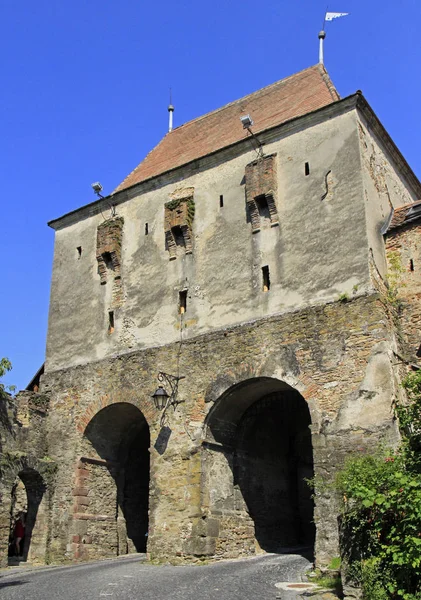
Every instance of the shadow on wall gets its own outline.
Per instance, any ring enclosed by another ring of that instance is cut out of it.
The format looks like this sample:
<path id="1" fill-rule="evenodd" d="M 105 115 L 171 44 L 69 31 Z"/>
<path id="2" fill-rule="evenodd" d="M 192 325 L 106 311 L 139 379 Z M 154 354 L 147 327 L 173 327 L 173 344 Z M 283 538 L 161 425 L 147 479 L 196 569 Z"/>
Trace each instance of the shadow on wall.
<path id="1" fill-rule="evenodd" d="M 269 378 L 254 378 L 241 383 L 228 390 L 216 403 L 208 418 L 208 437 L 221 444 L 228 469 L 218 467 L 208 458 L 207 476 L 212 479 L 211 472 L 217 472 L 221 481 L 207 480 L 212 490 L 224 490 L 219 496 L 217 491 L 211 494 L 210 509 L 215 514 L 234 511 L 252 519 L 255 539 L 259 547 L 268 552 L 280 552 L 291 546 L 314 546 L 315 530 L 313 519 L 314 507 L 310 488 L 305 481 L 313 476 L 313 458 L 310 426 L 311 422 L 307 403 L 298 392 L 283 382 Z M 216 460 L 221 466 L 221 449 Z"/>

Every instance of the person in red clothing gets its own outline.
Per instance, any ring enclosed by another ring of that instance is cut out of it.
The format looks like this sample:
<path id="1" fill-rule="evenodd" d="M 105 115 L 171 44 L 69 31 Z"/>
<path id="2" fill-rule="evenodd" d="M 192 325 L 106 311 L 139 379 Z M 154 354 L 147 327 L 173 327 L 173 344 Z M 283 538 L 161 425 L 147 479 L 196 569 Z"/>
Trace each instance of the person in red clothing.
<path id="1" fill-rule="evenodd" d="M 23 549 L 21 546 L 21 542 L 25 534 L 25 513 L 21 512 L 16 522 L 14 530 L 14 541 L 16 553 L 17 556 L 20 556 Z"/>

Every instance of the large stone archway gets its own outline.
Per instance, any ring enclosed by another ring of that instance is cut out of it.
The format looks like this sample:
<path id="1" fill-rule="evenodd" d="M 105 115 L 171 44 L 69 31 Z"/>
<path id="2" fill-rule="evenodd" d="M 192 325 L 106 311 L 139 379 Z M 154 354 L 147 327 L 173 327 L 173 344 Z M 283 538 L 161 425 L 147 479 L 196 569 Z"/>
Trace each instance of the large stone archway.
<path id="1" fill-rule="evenodd" d="M 284 382 L 268 377 L 255 377 L 230 387 L 215 403 L 206 420 L 205 439 L 203 446 L 203 508 L 210 524 L 204 553 L 228 556 L 238 556 L 250 554 L 260 550 L 275 552 L 298 546 L 314 546 L 313 502 L 310 489 L 305 480 L 313 476 L 313 455 L 310 430 L 311 420 L 307 403 L 299 392 Z"/>
<path id="2" fill-rule="evenodd" d="M 88 559 L 146 551 L 148 527 L 149 481 L 150 462 L 149 457 L 150 436 L 148 424 L 142 412 L 133 404 L 121 402 L 110 405 L 99 411 L 91 420 L 86 427 L 82 441 L 82 455 L 78 463 L 74 492 L 75 498 L 72 541 L 74 559 Z"/>

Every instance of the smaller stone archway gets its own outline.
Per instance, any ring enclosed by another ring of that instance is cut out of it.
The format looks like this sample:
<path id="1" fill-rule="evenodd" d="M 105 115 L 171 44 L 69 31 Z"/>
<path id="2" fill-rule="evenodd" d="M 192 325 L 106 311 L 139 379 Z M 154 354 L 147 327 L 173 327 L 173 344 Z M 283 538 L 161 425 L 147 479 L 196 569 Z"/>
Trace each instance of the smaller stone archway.
<path id="1" fill-rule="evenodd" d="M 270 377 L 254 377 L 232 386 L 221 395 L 207 417 L 203 453 L 203 508 L 218 535 L 208 547 L 208 553 L 236 556 L 251 554 L 256 551 L 279 552 L 293 547 L 304 546 L 313 548 L 315 532 L 311 491 L 305 480 L 313 476 L 313 456 L 310 427 L 311 421 L 307 403 L 299 392 L 284 382 Z"/>
<path id="2" fill-rule="evenodd" d="M 21 561 L 36 564 L 45 563 L 48 549 L 49 523 L 49 499 L 51 480 L 54 471 L 53 463 L 47 465 L 28 456 L 20 456 L 14 460 L 13 455 L 8 455 L 8 463 L 2 474 L 2 479 L 0 483 L 1 496 L 0 509 L 0 565 L 13 564 Z M 16 521 L 20 512 L 24 512 L 26 516 L 25 533 L 19 557 L 13 550 L 13 535 Z M 40 469 L 36 468 L 40 464 Z"/>
<path id="3" fill-rule="evenodd" d="M 12 487 L 10 512 L 11 532 L 12 536 L 14 527 L 20 513 L 24 513 L 26 518 L 24 539 L 21 548 L 21 555 L 17 558 L 14 552 L 9 549 L 9 555 L 23 561 L 36 562 L 44 562 L 48 535 L 48 508 L 45 496 L 47 488 L 45 481 L 38 471 L 32 468 L 26 467 L 19 473 Z"/>
<path id="4" fill-rule="evenodd" d="M 85 429 L 82 444 L 82 455 L 78 463 L 73 494 L 75 499 L 72 538 L 74 558 L 92 559 L 146 551 L 148 528 L 150 441 L 149 427 L 143 413 L 132 403 L 119 402 L 108 406 L 100 410 L 91 420 Z"/>

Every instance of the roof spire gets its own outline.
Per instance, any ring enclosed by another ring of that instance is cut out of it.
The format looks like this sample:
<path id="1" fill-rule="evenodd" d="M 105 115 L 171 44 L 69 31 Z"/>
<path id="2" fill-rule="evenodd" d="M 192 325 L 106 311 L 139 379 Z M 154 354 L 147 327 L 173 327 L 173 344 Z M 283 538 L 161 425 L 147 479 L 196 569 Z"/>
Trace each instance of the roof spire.
<path id="1" fill-rule="evenodd" d="M 170 103 L 168 107 L 169 117 L 169 127 L 168 131 L 171 132 L 173 129 L 173 117 L 174 107 L 172 104 L 172 89 L 170 86 Z"/>
<path id="2" fill-rule="evenodd" d="M 325 36 L 326 38 L 326 33 L 324 29 L 320 31 L 318 36 L 319 40 L 319 63 L 324 66 L 324 47 L 323 47 Z"/>

